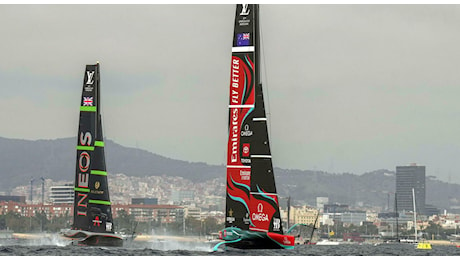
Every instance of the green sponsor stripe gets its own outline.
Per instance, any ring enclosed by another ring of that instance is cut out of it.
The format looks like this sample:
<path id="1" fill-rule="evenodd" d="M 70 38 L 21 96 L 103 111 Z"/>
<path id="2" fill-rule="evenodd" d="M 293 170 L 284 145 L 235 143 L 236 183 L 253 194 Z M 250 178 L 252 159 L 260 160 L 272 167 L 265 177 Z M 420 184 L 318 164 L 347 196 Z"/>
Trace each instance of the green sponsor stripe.
<path id="1" fill-rule="evenodd" d="M 88 192 L 91 190 L 87 188 L 82 188 L 74 187 L 74 191 L 83 192 Z"/>
<path id="2" fill-rule="evenodd" d="M 96 204 L 107 205 L 111 205 L 111 202 L 107 201 L 99 200 L 89 200 L 89 203 Z"/>
<path id="3" fill-rule="evenodd" d="M 77 146 L 77 148 L 76 146 L 77 150 L 83 150 L 94 151 L 94 147 L 92 146 Z"/>
<path id="4" fill-rule="evenodd" d="M 94 147 L 95 146 L 100 147 L 104 147 L 104 142 L 102 141 L 95 141 Z"/>
<path id="5" fill-rule="evenodd" d="M 96 170 L 91 170 L 90 174 L 99 175 L 107 176 L 107 172 L 106 171 Z"/>
<path id="6" fill-rule="evenodd" d="M 80 106 L 80 111 L 89 112 L 96 112 L 96 107 L 94 106 Z"/>

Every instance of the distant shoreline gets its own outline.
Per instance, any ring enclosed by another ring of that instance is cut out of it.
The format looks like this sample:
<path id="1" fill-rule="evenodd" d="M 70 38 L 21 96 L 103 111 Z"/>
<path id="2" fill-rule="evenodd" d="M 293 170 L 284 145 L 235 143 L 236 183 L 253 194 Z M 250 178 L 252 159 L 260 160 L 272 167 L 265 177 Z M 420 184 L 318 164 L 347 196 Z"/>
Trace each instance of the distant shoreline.
<path id="1" fill-rule="evenodd" d="M 454 242 L 447 240 L 426 240 L 433 245 L 442 245 L 447 246 L 449 245 L 460 246 L 460 241 Z"/>

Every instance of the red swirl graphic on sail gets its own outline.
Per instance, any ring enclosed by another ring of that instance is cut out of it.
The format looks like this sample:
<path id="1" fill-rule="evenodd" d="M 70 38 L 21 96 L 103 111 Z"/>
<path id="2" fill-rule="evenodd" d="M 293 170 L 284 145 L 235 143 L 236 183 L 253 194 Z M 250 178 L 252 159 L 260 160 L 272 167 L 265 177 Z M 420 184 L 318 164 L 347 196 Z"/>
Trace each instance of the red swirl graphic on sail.
<path id="1" fill-rule="evenodd" d="M 251 194 L 250 201 L 250 213 L 251 223 L 254 225 L 250 227 L 250 230 L 266 232 L 271 231 L 280 231 L 281 227 L 281 221 L 280 216 L 277 216 L 278 208 L 278 198 L 276 194 L 260 193 L 262 194 Z M 272 226 L 270 229 L 270 224 Z"/>
<path id="2" fill-rule="evenodd" d="M 234 54 L 232 57 L 231 75 L 230 88 L 230 105 L 254 105 L 254 86 L 253 77 L 254 65 L 250 54 Z"/>
<path id="3" fill-rule="evenodd" d="M 244 201 L 240 201 L 241 203 L 245 202 L 245 207 L 249 208 L 248 202 L 250 198 L 250 169 L 233 168 L 229 168 L 227 172 L 227 180 L 228 194 L 232 197 L 236 198 L 240 198 Z"/>
<path id="4" fill-rule="evenodd" d="M 226 226 L 236 226 L 248 230 L 250 223 L 249 209 L 251 172 L 250 161 L 250 146 L 248 143 L 247 135 L 251 132 L 252 124 L 251 112 L 254 110 L 255 96 L 253 70 L 254 65 L 252 61 L 253 53 L 234 53 L 232 57 L 231 66 L 230 92 L 229 107 L 229 129 L 227 159 L 227 187 Z"/>
<path id="5" fill-rule="evenodd" d="M 240 57 L 235 54 L 232 58 L 231 80 L 230 84 L 229 119 L 229 131 L 227 165 L 235 165 L 240 166 L 244 164 L 241 162 L 242 146 L 240 141 L 243 122 L 246 117 L 253 111 L 255 97 L 254 90 L 254 84 L 252 75 L 253 73 L 253 64 L 249 54 L 245 54 Z"/>

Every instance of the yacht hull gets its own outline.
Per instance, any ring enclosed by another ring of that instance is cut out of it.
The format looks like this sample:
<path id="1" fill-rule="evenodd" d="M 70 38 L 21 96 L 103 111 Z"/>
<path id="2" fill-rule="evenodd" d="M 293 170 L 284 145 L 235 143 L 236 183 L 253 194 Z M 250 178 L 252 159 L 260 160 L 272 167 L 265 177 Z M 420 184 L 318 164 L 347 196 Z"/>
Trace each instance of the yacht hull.
<path id="1" fill-rule="evenodd" d="M 262 232 L 246 230 L 240 230 L 242 229 L 231 227 L 233 228 L 227 228 L 219 232 L 219 239 L 224 240 L 214 247 L 216 250 L 219 245 L 225 244 L 226 246 L 241 249 L 293 249 L 295 240 L 294 236 L 281 234 L 270 232 Z"/>
<path id="2" fill-rule="evenodd" d="M 114 246 L 118 247 L 123 246 L 123 240 L 121 236 L 116 234 L 110 233 L 100 233 L 78 230 L 71 230 L 63 234 L 64 237 L 72 240 L 72 244 L 76 245 L 87 246 Z"/>

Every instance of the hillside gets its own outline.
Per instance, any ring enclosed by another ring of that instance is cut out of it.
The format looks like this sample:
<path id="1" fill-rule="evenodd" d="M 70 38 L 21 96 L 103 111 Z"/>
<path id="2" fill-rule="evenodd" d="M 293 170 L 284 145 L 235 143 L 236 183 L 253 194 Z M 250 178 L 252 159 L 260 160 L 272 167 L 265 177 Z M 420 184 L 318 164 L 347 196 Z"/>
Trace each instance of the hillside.
<path id="1" fill-rule="evenodd" d="M 329 201 L 332 202 L 357 206 L 389 208 L 392 211 L 394 207 L 394 195 L 396 183 L 395 171 L 383 170 L 378 170 L 360 175 L 347 173 L 339 174 L 333 174 L 324 172 L 320 172 L 293 170 L 275 169 L 278 193 L 282 196 L 290 196 L 309 205 L 316 205 L 315 197 L 329 197 Z M 426 203 L 433 205 L 441 210 L 448 209 L 450 212 L 455 211 L 460 213 L 460 185 L 443 182 L 431 177 L 426 177 Z"/>
<path id="2" fill-rule="evenodd" d="M 329 197 L 330 202 L 355 205 L 387 207 L 389 203 L 392 209 L 395 187 L 395 171 L 383 170 L 378 170 L 360 175 L 348 173 L 338 174 L 316 171 L 302 170 L 291 170 L 275 168 L 275 175 L 278 193 L 283 197 L 291 196 L 294 202 L 305 203 L 314 206 L 316 197 Z M 57 181 L 62 180 L 73 181 L 75 169 L 76 143 L 76 138 L 67 138 L 51 140 L 41 140 L 33 141 L 14 139 L 0 138 L 0 176 L 4 181 L 0 182 L 0 191 L 9 191 L 14 187 L 28 184 L 31 178 L 45 177 Z M 194 162 L 187 162 L 168 158 L 141 149 L 124 147 L 110 140 L 105 140 L 107 169 L 109 173 L 123 173 L 129 176 L 135 176 L 139 177 L 156 175 L 179 176 L 195 182 L 201 182 L 208 179 L 220 178 L 223 183 L 225 179 L 225 167 Z M 428 176 L 426 184 L 426 200 L 428 204 L 432 204 L 441 209 L 448 209 L 453 206 L 460 208 L 460 185 L 447 183 Z"/>
<path id="3" fill-rule="evenodd" d="M 27 184 L 31 178 L 38 178 L 43 177 L 55 180 L 73 180 L 74 178 L 76 163 L 76 138 L 67 138 L 51 140 L 39 140 L 35 141 L 1 138 L 0 136 L 0 176 L 9 180 L 0 182 L 0 190 L 5 191 L 17 186 Z M 110 140 L 106 140 L 105 144 L 107 171 L 113 173 L 124 173 L 130 176 L 142 176 L 159 175 L 180 176 L 195 181 L 200 181 L 216 177 L 225 173 L 223 166 L 218 166 L 208 165 L 204 163 L 187 162 L 168 158 L 140 149 L 124 147 Z"/>

